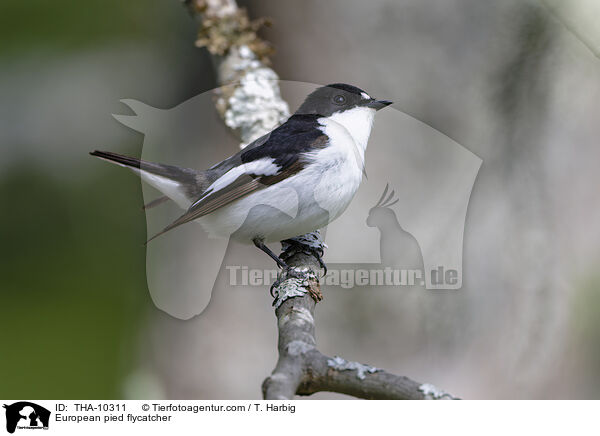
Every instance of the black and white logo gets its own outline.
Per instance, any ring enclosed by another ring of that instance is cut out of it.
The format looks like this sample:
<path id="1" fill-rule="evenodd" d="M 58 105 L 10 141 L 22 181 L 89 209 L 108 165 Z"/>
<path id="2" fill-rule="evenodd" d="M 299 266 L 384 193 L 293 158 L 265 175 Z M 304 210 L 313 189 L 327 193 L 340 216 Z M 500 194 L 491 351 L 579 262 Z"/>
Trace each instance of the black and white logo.
<path id="1" fill-rule="evenodd" d="M 34 403 L 25 401 L 21 401 L 8 405 L 2 405 L 6 410 L 6 430 L 10 433 L 14 433 L 16 429 L 48 429 L 51 412 L 45 408 Z"/>

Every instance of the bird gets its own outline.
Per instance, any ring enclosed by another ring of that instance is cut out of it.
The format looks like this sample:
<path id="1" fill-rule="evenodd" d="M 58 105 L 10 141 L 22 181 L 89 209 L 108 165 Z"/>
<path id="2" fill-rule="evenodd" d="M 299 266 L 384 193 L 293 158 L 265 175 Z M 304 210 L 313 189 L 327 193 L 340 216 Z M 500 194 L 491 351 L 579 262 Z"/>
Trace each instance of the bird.
<path id="1" fill-rule="evenodd" d="M 164 196 L 146 205 L 148 209 L 171 199 L 186 212 L 146 242 L 191 221 L 199 222 L 211 237 L 230 237 L 240 242 L 254 245 L 272 258 L 280 268 L 290 269 L 266 244 L 292 238 L 324 227 L 341 215 L 351 202 L 362 180 L 364 171 L 364 157 L 376 112 L 390 105 L 392 101 L 375 99 L 358 87 L 342 83 L 334 83 L 318 88 L 308 95 L 297 111 L 278 127 L 248 145 L 237 153 L 206 170 L 199 170 L 146 161 L 112 152 L 94 150 L 91 155 L 134 171 L 146 182 L 161 192 Z"/>

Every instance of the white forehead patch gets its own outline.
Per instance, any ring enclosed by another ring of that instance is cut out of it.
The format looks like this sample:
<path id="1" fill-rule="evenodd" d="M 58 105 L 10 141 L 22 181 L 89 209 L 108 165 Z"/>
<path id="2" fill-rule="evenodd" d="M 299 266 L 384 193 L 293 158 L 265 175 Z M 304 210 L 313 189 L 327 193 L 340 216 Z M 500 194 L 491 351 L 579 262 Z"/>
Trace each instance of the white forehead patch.
<path id="1" fill-rule="evenodd" d="M 371 99 L 371 98 L 367 93 L 363 92 L 362 91 L 361 95 L 363 99 Z"/>

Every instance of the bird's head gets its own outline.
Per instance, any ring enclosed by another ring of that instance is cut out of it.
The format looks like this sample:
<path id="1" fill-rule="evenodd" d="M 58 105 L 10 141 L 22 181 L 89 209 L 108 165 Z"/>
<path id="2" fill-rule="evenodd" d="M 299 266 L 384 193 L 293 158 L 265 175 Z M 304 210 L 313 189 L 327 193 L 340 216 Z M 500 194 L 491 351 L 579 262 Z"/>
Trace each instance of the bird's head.
<path id="1" fill-rule="evenodd" d="M 296 114 L 316 114 L 325 117 L 329 117 L 335 114 L 347 112 L 354 112 L 373 113 L 391 104 L 391 101 L 375 99 L 361 89 L 351 85 L 340 83 L 335 83 L 324 86 L 317 89 L 307 96 L 304 102 L 296 112 Z"/>

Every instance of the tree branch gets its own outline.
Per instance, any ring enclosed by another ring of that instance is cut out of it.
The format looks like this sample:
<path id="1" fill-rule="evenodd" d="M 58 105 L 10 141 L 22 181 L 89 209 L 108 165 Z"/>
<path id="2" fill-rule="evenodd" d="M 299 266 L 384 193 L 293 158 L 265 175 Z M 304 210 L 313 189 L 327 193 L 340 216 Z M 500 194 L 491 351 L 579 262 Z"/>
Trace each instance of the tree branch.
<path id="1" fill-rule="evenodd" d="M 276 289 L 275 311 L 278 322 L 279 337 L 278 342 L 279 359 L 273 372 L 263 383 L 262 387 L 264 399 L 290 399 L 297 395 L 309 395 L 322 391 L 336 392 L 367 399 L 409 399 L 413 400 L 434 399 L 456 399 L 430 384 L 422 384 L 403 376 L 398 376 L 368 365 L 348 361 L 337 356 L 333 358 L 326 356 L 316 349 L 314 312 L 317 303 L 310 290 L 319 285 L 315 275 L 308 275 L 308 280 L 302 281 L 294 277 L 288 278 L 284 277 L 281 283 Z M 303 269 L 308 267 L 309 271 L 319 271 L 319 264 L 316 257 L 303 251 L 296 245 L 287 244 L 282 255 L 290 266 Z"/>
<path id="2" fill-rule="evenodd" d="M 314 314 L 316 304 L 322 297 L 317 273 L 320 269 L 319 259 L 325 248 L 318 231 L 283 241 L 281 258 L 295 269 L 280 272 L 275 290 L 275 312 L 278 320 L 279 338 L 278 342 L 279 358 L 274 371 L 262 384 L 263 398 L 268 399 L 290 399 L 297 395 L 308 395 L 322 391 L 336 392 L 367 399 L 453 399 L 455 398 L 429 384 L 421 384 L 406 377 L 394 375 L 374 367 L 344 360 L 339 357 L 329 358 L 316 349 Z M 183 0 L 190 12 L 201 23 L 196 45 L 205 47 L 213 54 L 221 87 L 217 92 L 216 108 L 224 121 L 240 138 L 243 146 L 274 129 L 290 115 L 287 104 L 280 96 L 277 74 L 268 66 L 268 56 L 272 51 L 270 45 L 257 36 L 256 31 L 266 20 L 249 21 L 246 11 L 237 7 L 235 0 Z"/>

